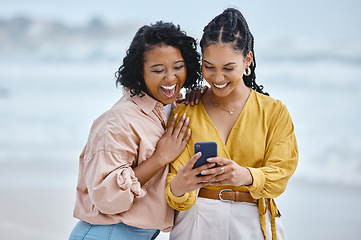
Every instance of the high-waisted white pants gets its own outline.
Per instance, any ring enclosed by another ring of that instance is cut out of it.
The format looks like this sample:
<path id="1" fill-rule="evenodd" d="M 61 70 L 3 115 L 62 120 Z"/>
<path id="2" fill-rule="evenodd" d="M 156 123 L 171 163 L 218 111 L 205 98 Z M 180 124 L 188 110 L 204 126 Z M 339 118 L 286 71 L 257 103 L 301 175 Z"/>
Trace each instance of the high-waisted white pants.
<path id="1" fill-rule="evenodd" d="M 263 240 L 264 238 L 261 228 L 258 206 L 257 204 L 245 202 L 224 202 L 217 200 L 198 197 L 194 206 L 189 211 L 181 211 L 176 218 L 175 225 L 170 234 L 170 239 L 173 240 Z M 280 219 L 276 217 L 276 231 L 278 240 L 285 240 L 286 238 Z M 268 240 L 272 239 L 270 216 L 269 211 L 266 214 L 266 234 Z"/>

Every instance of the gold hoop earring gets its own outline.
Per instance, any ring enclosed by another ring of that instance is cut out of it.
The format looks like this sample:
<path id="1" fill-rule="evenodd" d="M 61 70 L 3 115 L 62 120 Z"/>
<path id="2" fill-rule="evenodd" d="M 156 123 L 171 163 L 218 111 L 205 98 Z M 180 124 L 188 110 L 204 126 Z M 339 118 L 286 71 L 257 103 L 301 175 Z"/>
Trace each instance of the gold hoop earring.
<path id="1" fill-rule="evenodd" d="M 251 71 L 250 67 L 249 67 L 245 69 L 244 74 L 246 76 L 250 76 L 251 75 Z"/>

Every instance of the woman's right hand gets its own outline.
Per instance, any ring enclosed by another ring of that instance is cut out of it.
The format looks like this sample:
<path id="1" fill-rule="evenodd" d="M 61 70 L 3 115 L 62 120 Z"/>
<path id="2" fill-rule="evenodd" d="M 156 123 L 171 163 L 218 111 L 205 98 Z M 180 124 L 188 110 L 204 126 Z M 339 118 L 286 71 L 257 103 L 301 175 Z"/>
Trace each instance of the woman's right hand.
<path id="1" fill-rule="evenodd" d="M 133 168 L 135 174 L 142 186 L 160 170 L 163 167 L 176 159 L 182 152 L 186 146 L 190 138 L 191 134 L 190 130 L 186 131 L 189 125 L 189 117 L 188 119 L 185 114 L 184 114 L 176 125 L 176 121 L 178 117 L 176 114 L 171 121 L 167 130 L 160 139 L 157 144 L 156 149 L 152 156 L 147 159 L 137 166 Z"/>
<path id="2" fill-rule="evenodd" d="M 208 88 L 208 86 L 202 86 L 195 90 L 189 89 L 191 90 L 187 90 L 184 101 L 185 105 L 191 104 L 190 105 L 192 106 L 198 104 L 200 100 L 202 95 L 207 92 Z"/>
<path id="3" fill-rule="evenodd" d="M 180 167 L 176 176 L 172 180 L 170 184 L 170 188 L 173 194 L 180 197 L 186 193 L 191 192 L 196 189 L 209 185 L 211 182 L 210 180 L 216 175 L 208 175 L 196 176 L 202 172 L 211 168 L 215 166 L 215 163 L 208 163 L 197 168 L 193 169 L 194 164 L 198 160 L 201 155 L 201 152 L 196 153 L 186 164 Z"/>
<path id="4" fill-rule="evenodd" d="M 175 160 L 182 152 L 186 146 L 191 136 L 191 130 L 187 130 L 190 121 L 186 114 L 184 113 L 177 124 L 175 123 L 179 115 L 175 114 L 170 123 L 167 130 L 157 143 L 156 151 L 155 151 L 154 155 L 156 155 L 157 159 L 161 161 L 162 165 L 165 165 Z"/>

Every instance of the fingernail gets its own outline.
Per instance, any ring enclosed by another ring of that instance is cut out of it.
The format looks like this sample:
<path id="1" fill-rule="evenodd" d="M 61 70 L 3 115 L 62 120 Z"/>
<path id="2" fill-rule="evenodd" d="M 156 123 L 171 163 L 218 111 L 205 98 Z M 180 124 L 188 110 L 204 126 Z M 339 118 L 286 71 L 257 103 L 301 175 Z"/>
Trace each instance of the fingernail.
<path id="1" fill-rule="evenodd" d="M 196 103 L 197 105 L 199 101 L 199 100 L 197 98 Z"/>
<path id="2" fill-rule="evenodd" d="M 207 161 L 210 162 L 212 161 L 212 158 L 208 158 Z"/>
<path id="3" fill-rule="evenodd" d="M 182 116 L 183 120 L 186 116 L 186 113 L 185 112 Z"/>
<path id="4" fill-rule="evenodd" d="M 213 163 L 212 162 L 211 167 L 213 167 L 217 164 L 215 163 Z"/>
<path id="5" fill-rule="evenodd" d="M 201 175 L 206 175 L 207 171 L 203 170 L 201 173 Z"/>
<path id="6" fill-rule="evenodd" d="M 174 118 L 177 118 L 178 116 L 177 112 L 176 114 L 175 112 Z"/>
<path id="7" fill-rule="evenodd" d="M 195 155 L 200 156 L 201 154 L 201 152 L 199 152 Z"/>
<path id="8" fill-rule="evenodd" d="M 187 117 L 186 121 L 188 124 L 189 120 L 189 117 Z"/>

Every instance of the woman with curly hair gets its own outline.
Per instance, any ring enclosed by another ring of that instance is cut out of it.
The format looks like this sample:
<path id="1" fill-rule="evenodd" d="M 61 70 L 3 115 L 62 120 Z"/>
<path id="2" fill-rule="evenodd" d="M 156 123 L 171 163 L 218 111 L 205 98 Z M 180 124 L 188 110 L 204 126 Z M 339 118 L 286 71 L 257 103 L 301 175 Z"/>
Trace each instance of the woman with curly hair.
<path id="1" fill-rule="evenodd" d="M 285 190 L 288 181 L 296 169 L 298 158 L 298 150 L 292 120 L 286 107 L 281 101 L 271 98 L 256 81 L 256 66 L 253 36 L 244 17 L 237 9 L 229 8 L 213 19 L 204 29 L 200 44 L 202 51 L 202 75 L 211 87 L 202 97 L 200 103 L 194 106 L 179 105 L 173 112 L 180 115 L 185 112 L 192 120 L 189 126 L 193 130 L 191 138 L 182 154 L 171 164 L 167 182 L 166 194 L 169 205 L 180 212 L 177 217 L 171 235 L 171 239 L 205 239 L 210 240 L 227 239 L 231 240 L 246 239 L 258 240 L 265 239 L 286 239 L 280 220 L 280 214 L 274 200 L 278 196 Z M 211 141 L 217 143 L 218 156 L 209 158 L 205 166 L 209 169 L 192 168 L 202 153 L 194 154 L 197 143 Z"/>
<path id="2" fill-rule="evenodd" d="M 171 23 L 157 22 L 155 24 L 143 26 L 137 32 L 123 60 L 123 64 L 116 73 L 116 83 L 123 86 L 123 97 L 111 108 L 94 121 L 86 144 L 80 156 L 76 201 L 74 211 L 74 217 L 80 220 L 72 231 L 69 239 L 154 239 L 161 231 L 170 231 L 173 225 L 174 210 L 169 207 L 164 196 L 166 178 L 168 173 L 168 164 L 178 157 L 186 145 L 191 135 L 190 130 L 187 131 L 189 120 L 184 113 L 176 125 L 177 115 L 172 118 L 167 130 L 167 124 L 170 113 L 166 108 L 175 101 L 182 87 L 191 88 L 197 85 L 200 75 L 199 55 L 196 50 L 196 41 Z"/>

